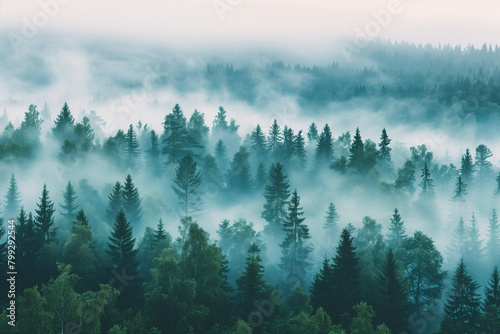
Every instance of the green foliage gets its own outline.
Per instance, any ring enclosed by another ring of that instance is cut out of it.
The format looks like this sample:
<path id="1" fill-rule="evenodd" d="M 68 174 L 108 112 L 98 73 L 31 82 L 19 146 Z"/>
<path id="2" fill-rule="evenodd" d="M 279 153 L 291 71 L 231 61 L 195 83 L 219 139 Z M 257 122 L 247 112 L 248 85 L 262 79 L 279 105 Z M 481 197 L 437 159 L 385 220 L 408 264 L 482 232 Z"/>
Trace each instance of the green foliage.
<path id="1" fill-rule="evenodd" d="M 286 207 L 290 195 L 288 179 L 283 170 L 283 166 L 279 163 L 273 163 L 269 171 L 268 178 L 268 183 L 265 188 L 264 196 L 266 201 L 261 217 L 265 219 L 268 223 L 264 228 L 264 232 L 272 238 L 280 240 L 283 235 L 283 231 L 282 231 L 284 220 L 286 216 Z"/>
<path id="2" fill-rule="evenodd" d="M 396 208 L 391 218 L 391 222 L 389 226 L 389 232 L 387 236 L 387 246 L 391 249 L 396 250 L 403 241 L 407 238 L 406 231 L 404 224 L 397 208 Z"/>
<path id="3" fill-rule="evenodd" d="M 319 167 L 329 167 L 332 161 L 333 153 L 333 144 L 332 133 L 327 123 L 324 128 L 317 141 L 317 144 L 315 154 L 316 165 Z"/>
<path id="4" fill-rule="evenodd" d="M 53 215 L 55 211 L 53 202 L 49 199 L 49 192 L 47 189 L 46 184 L 44 184 L 42 192 L 42 196 L 40 198 L 40 203 L 37 204 L 38 209 L 35 209 L 36 215 L 35 219 L 35 223 L 36 227 L 40 230 L 46 243 L 50 242 L 55 236 L 55 231 L 51 229 L 51 228 L 54 223 L 54 219 Z"/>
<path id="5" fill-rule="evenodd" d="M 235 153 L 234 157 L 230 164 L 228 172 L 228 180 L 227 186 L 228 194 L 243 194 L 247 193 L 251 190 L 252 186 L 251 175 L 251 171 L 249 163 L 249 154 L 244 146 L 240 146 L 240 147 L 237 153 Z"/>
<path id="6" fill-rule="evenodd" d="M 18 186 L 17 181 L 13 173 L 11 176 L 9 183 L 9 187 L 5 196 L 5 207 L 3 213 L 4 217 L 8 219 L 16 216 L 19 210 L 21 202 L 21 197 Z"/>
<path id="7" fill-rule="evenodd" d="M 65 210 L 61 214 L 69 221 L 70 221 L 74 220 L 75 216 L 76 208 L 77 210 L 78 206 L 76 203 L 77 196 L 73 186 L 69 181 L 63 193 L 64 205 L 60 205 L 61 209 Z"/>
<path id="8" fill-rule="evenodd" d="M 262 260 L 260 256 L 260 248 L 255 244 L 253 244 L 249 247 L 244 270 L 241 277 L 239 277 L 236 281 L 238 288 L 238 298 L 241 310 L 240 313 L 245 319 L 254 308 L 254 301 L 259 302 L 264 296 L 265 286 L 265 282 L 263 279 L 264 268 L 261 264 Z"/>
<path id="9" fill-rule="evenodd" d="M 132 178 L 130 174 L 128 174 L 122 189 L 123 203 L 123 208 L 128 219 L 134 226 L 138 226 L 141 222 L 142 216 L 142 211 L 141 204 L 142 200 L 140 197 L 139 192 L 137 188 L 134 184 Z"/>
<path id="10" fill-rule="evenodd" d="M 178 198 L 179 206 L 179 210 L 185 217 L 200 210 L 203 203 L 201 196 L 201 191 L 200 187 L 203 179 L 198 169 L 197 164 L 193 159 L 191 155 L 187 155 L 183 157 L 175 171 L 174 185 L 172 187 Z"/>

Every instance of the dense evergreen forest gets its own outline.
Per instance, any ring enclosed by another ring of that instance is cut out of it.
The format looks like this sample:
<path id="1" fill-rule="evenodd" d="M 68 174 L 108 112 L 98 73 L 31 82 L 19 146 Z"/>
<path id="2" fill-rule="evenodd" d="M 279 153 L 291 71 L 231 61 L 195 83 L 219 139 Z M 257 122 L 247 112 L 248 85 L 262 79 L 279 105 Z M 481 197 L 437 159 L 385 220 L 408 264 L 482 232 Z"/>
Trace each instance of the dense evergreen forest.
<path id="1" fill-rule="evenodd" d="M 8 324 L 11 282 L 2 278 L 0 303 L 3 311 L 0 333 L 99 333 L 124 334 L 193 333 L 337 333 L 498 333 L 500 329 L 500 221 L 496 210 L 500 204 L 500 170 L 492 152 L 499 138 L 495 132 L 500 116 L 499 47 L 470 48 L 374 44 L 365 51 L 375 65 L 364 67 L 338 65 L 307 67 L 276 62 L 259 67 L 210 64 L 197 70 L 170 72 L 169 76 L 156 78 L 160 87 L 174 85 L 179 93 L 195 86 L 217 96 L 221 91 L 262 110 L 276 93 L 295 97 L 301 109 L 316 121 L 295 129 L 280 118 L 268 124 L 258 124 L 246 134 L 240 128 L 238 111 L 220 106 L 212 120 L 199 110 L 186 112 L 178 103 L 164 111 L 162 124 L 149 124 L 142 120 L 107 134 L 99 111 L 71 112 L 71 100 L 54 107 L 40 102 L 28 106 L 22 115 L 13 115 L 6 109 L 0 119 L 1 226 L 0 265 L 5 274 L 15 262 L 15 327 Z M 391 126 L 408 121 L 416 127 L 432 124 L 438 128 L 445 122 L 448 110 L 457 110 L 453 131 L 459 132 L 473 121 L 481 144 L 463 148 L 459 157 L 434 154 L 426 143 L 409 146 L 391 135 Z M 350 129 L 339 128 L 329 121 L 329 105 L 336 102 L 389 103 L 404 98 L 421 107 L 418 114 L 396 107 L 383 117 L 398 115 L 396 121 L 379 129 L 377 138 L 365 138 L 353 112 Z"/>

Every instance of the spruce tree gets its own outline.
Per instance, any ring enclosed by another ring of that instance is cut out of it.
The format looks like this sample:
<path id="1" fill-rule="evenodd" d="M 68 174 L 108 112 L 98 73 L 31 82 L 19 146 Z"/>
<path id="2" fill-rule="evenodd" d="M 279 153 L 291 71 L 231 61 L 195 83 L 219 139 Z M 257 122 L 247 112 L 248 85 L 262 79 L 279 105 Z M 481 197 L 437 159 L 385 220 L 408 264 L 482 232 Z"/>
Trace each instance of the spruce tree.
<path id="1" fill-rule="evenodd" d="M 161 164 L 160 153 L 161 153 L 159 141 L 159 137 L 154 130 L 151 130 L 150 137 L 150 149 L 146 150 L 148 166 L 148 170 L 150 170 L 153 176 L 157 177 L 161 175 L 162 169 Z"/>
<path id="2" fill-rule="evenodd" d="M 452 290 L 451 295 L 445 306 L 446 313 L 458 327 L 459 332 L 470 333 L 477 331 L 479 326 L 480 304 L 480 298 L 477 292 L 479 286 L 472 278 L 469 274 L 463 259 L 460 259 L 459 263 L 455 271 L 452 281 Z"/>
<path id="3" fill-rule="evenodd" d="M 318 139 L 319 138 L 317 125 L 313 122 L 309 126 L 307 135 L 308 139 L 310 145 L 311 144 L 315 143 Z"/>
<path id="4" fill-rule="evenodd" d="M 137 159 L 140 154 L 139 143 L 136 136 L 133 125 L 131 123 L 125 137 L 125 143 L 124 150 L 126 167 L 134 169 L 137 165 Z"/>
<path id="5" fill-rule="evenodd" d="M 228 167 L 227 149 L 223 141 L 222 140 L 218 140 L 215 147 L 215 156 L 217 164 L 221 172 L 225 173 Z"/>
<path id="6" fill-rule="evenodd" d="M 470 221 L 470 226 L 468 230 L 469 234 L 467 240 L 466 254 L 464 256 L 464 260 L 467 265 L 471 268 L 471 272 L 475 272 L 480 269 L 483 265 L 484 256 L 483 249 L 483 240 L 480 239 L 480 233 L 478 224 L 474 211 Z"/>
<path id="7" fill-rule="evenodd" d="M 251 171 L 249 163 L 249 154 L 244 146 L 240 146 L 239 151 L 235 153 L 230 165 L 229 169 L 227 173 L 228 181 L 228 194 L 244 194 L 249 192 L 252 188 Z"/>
<path id="8" fill-rule="evenodd" d="M 59 204 L 61 205 L 60 206 L 64 211 L 60 213 L 69 221 L 73 221 L 73 220 L 75 216 L 76 209 L 78 208 L 78 205 L 76 205 L 76 200 L 77 198 L 76 193 L 73 186 L 70 181 L 69 181 L 63 193 L 64 205 Z"/>
<path id="9" fill-rule="evenodd" d="M 53 134 L 60 140 L 68 138 L 68 136 L 72 135 L 73 128 L 74 124 L 74 119 L 68 106 L 66 102 L 65 102 L 59 114 L 54 121 L 55 125 L 52 129 Z"/>
<path id="10" fill-rule="evenodd" d="M 500 259 L 500 228 L 499 221 L 497 213 L 495 209 L 492 210 L 492 215 L 489 221 L 488 236 L 487 247 L 486 247 L 488 254 L 488 258 L 491 264 L 499 265 Z"/>
<path id="11" fill-rule="evenodd" d="M 264 268 L 262 264 L 261 265 L 262 260 L 260 256 L 260 249 L 256 244 L 252 244 L 249 248 L 247 257 L 245 263 L 245 268 L 241 277 L 236 280 L 238 294 L 237 294 L 241 309 L 241 315 L 247 317 L 253 309 L 255 301 L 259 302 L 264 297 L 265 285 L 265 281 L 263 280 Z"/>
<path id="12" fill-rule="evenodd" d="M 304 222 L 305 218 L 301 217 L 305 214 L 300 206 L 300 198 L 297 193 L 297 190 L 293 190 L 292 197 L 288 205 L 288 212 L 286 217 L 283 222 L 283 230 L 285 234 L 284 241 L 280 244 L 283 256 L 281 260 L 280 268 L 284 270 L 287 280 L 293 285 L 299 281 L 302 285 L 306 283 L 306 270 L 310 263 L 309 253 L 312 249 L 308 242 L 311 237 L 309 233 L 309 228 Z"/>
<path id="13" fill-rule="evenodd" d="M 401 269 L 392 250 L 389 248 L 378 279 L 380 296 L 377 314 L 381 322 L 385 323 L 393 333 L 400 333 L 406 331 L 408 326 L 408 315 L 409 311 L 408 294 L 408 288 L 407 283 L 402 274 Z"/>
<path id="14" fill-rule="evenodd" d="M 35 221 L 36 226 L 42 233 L 45 244 L 51 241 L 53 237 L 53 231 L 51 228 L 54 223 L 54 219 L 53 215 L 55 211 L 54 205 L 50 199 L 49 195 L 49 191 L 47 189 L 46 184 L 44 184 L 42 192 L 42 196 L 39 198 L 41 202 L 37 204 L 38 209 L 35 209 L 36 214 Z"/>
<path id="15" fill-rule="evenodd" d="M 224 185 L 223 183 L 222 174 L 219 169 L 216 160 L 214 156 L 208 153 L 206 153 L 203 158 L 201 166 L 201 171 L 204 183 L 211 189 L 222 189 Z"/>
<path id="16" fill-rule="evenodd" d="M 449 250 L 449 256 L 451 262 L 455 262 L 459 259 L 463 259 L 464 255 L 467 253 L 468 245 L 469 247 L 468 238 L 469 234 L 468 229 L 464 222 L 463 217 L 460 218 L 456 227 L 454 230 L 451 240 L 451 244 Z"/>
<path id="17" fill-rule="evenodd" d="M 76 216 L 76 220 L 73 223 L 73 227 L 78 224 L 82 225 L 83 226 L 89 226 L 89 221 L 85 214 L 84 210 L 79 210 Z"/>
<path id="18" fill-rule="evenodd" d="M 267 147 L 271 161 L 276 162 L 280 161 L 281 157 L 281 153 L 283 142 L 283 136 L 279 125 L 278 124 L 275 118 L 274 121 L 270 128 L 269 133 Z"/>
<path id="19" fill-rule="evenodd" d="M 141 204 L 142 200 L 140 197 L 138 189 L 134 185 L 132 178 L 130 174 L 128 174 L 122 189 L 123 203 L 123 208 L 126 215 L 131 224 L 137 226 L 141 221 L 142 215 L 142 211 Z"/>
<path id="20" fill-rule="evenodd" d="M 332 316 L 332 321 L 339 323 L 341 315 L 346 312 L 350 312 L 355 304 L 360 301 L 360 277 L 359 260 L 356 254 L 356 249 L 353 245 L 353 239 L 347 229 L 343 229 L 335 257 L 333 260 L 332 275 L 333 289 L 331 302 Z"/>
<path id="21" fill-rule="evenodd" d="M 132 227 L 126 216 L 124 211 L 120 210 L 116 217 L 111 234 L 108 239 L 107 247 L 109 248 L 106 251 L 110 259 L 113 268 L 119 273 L 126 273 L 127 277 L 132 277 L 132 281 L 137 276 L 139 263 L 137 259 L 137 254 L 138 250 L 134 249 L 135 243 L 135 239 L 132 234 Z M 133 303 L 135 302 L 134 298 L 135 288 L 133 282 L 127 282 L 128 286 L 124 289 L 123 294 L 119 297 L 118 301 L 122 309 L 127 309 L 128 307 L 135 306 Z"/>
<path id="22" fill-rule="evenodd" d="M 262 162 L 266 160 L 266 155 L 267 151 L 266 144 L 266 137 L 259 124 L 258 123 L 254 131 L 252 131 L 251 138 L 251 146 L 252 152 L 253 154 L 254 152 L 256 161 Z"/>
<path id="23" fill-rule="evenodd" d="M 268 183 L 265 188 L 264 196 L 266 201 L 261 217 L 265 219 L 268 223 L 264 228 L 265 233 L 275 240 L 282 240 L 283 232 L 283 222 L 286 216 L 286 208 L 289 197 L 290 196 L 289 185 L 286 174 L 284 174 L 283 167 L 280 163 L 273 163 L 269 171 L 268 178 Z"/>
<path id="24" fill-rule="evenodd" d="M 329 234 L 332 234 L 337 233 L 338 227 L 338 222 L 340 218 L 340 216 L 337 212 L 337 210 L 333 202 L 330 202 L 327 210 L 325 218 L 325 222 L 323 226 L 324 229 L 328 231 Z"/>
<path id="25" fill-rule="evenodd" d="M 108 223 L 111 224 L 115 219 L 119 211 L 123 209 L 123 203 L 122 186 L 120 182 L 116 182 L 112 190 L 112 191 L 108 196 L 108 207 L 106 210 L 106 218 Z"/>
<path id="26" fill-rule="evenodd" d="M 284 163 L 288 164 L 288 163 L 295 153 L 295 139 L 294 130 L 291 128 L 285 125 L 283 131 L 283 143 L 281 153 L 281 159 Z"/>
<path id="27" fill-rule="evenodd" d="M 75 137 L 75 141 L 78 149 L 82 155 L 84 155 L 95 147 L 94 141 L 95 133 L 91 125 L 90 120 L 87 116 L 84 116 L 81 122 L 76 124 L 74 129 Z"/>
<path id="28" fill-rule="evenodd" d="M 470 153 L 469 149 L 467 148 L 464 155 L 463 155 L 461 159 L 461 163 L 460 174 L 462 175 L 463 181 L 467 184 L 472 184 L 472 180 L 474 171 L 474 165 L 472 156 Z"/>
<path id="29" fill-rule="evenodd" d="M 15 216 L 19 210 L 21 202 L 21 197 L 16 179 L 14 175 L 15 174 L 11 174 L 9 185 L 7 192 L 5 196 L 5 201 L 4 218 L 9 219 Z"/>
<path id="30" fill-rule="evenodd" d="M 167 233 L 164 227 L 164 225 L 161 218 L 160 218 L 158 223 L 157 228 L 154 232 L 154 236 L 156 241 L 165 240 L 167 239 Z"/>
<path id="31" fill-rule="evenodd" d="M 301 169 L 305 169 L 305 168 L 307 164 L 307 154 L 305 148 L 305 140 L 301 130 L 300 130 L 295 138 L 294 149 L 294 154 L 297 160 L 297 166 Z"/>
<path id="32" fill-rule="evenodd" d="M 193 138 L 200 144 L 205 144 L 208 139 L 209 127 L 205 123 L 205 114 L 200 112 L 195 109 L 189 120 L 188 125 L 187 123 L 188 134 Z"/>
<path id="33" fill-rule="evenodd" d="M 485 308 L 489 306 L 493 306 L 500 310 L 500 276 L 497 265 L 494 268 L 487 286 L 486 286 L 484 290 L 485 296 L 483 306 Z"/>
<path id="34" fill-rule="evenodd" d="M 333 285 L 332 270 L 332 266 L 329 262 L 328 258 L 325 257 L 322 264 L 322 267 L 319 272 L 315 275 L 310 287 L 310 295 L 311 305 L 316 309 L 322 307 L 328 314 L 332 314 L 333 310 L 332 311 L 333 302 L 332 304 Z"/>
<path id="35" fill-rule="evenodd" d="M 488 159 L 493 156 L 492 152 L 486 145 L 482 144 L 476 148 L 475 165 L 476 172 L 477 176 L 477 183 L 480 189 L 481 189 L 490 182 L 493 175 L 493 171 L 492 164 Z"/>
<path id="36" fill-rule="evenodd" d="M 355 169 L 358 171 L 362 171 L 364 168 L 365 155 L 364 150 L 364 144 L 361 137 L 360 133 L 359 128 L 356 128 L 356 131 L 352 145 L 350 149 L 349 160 L 348 167 Z"/>
<path id="37" fill-rule="evenodd" d="M 320 167 L 330 167 L 331 162 L 333 157 L 333 140 L 331 130 L 327 123 L 323 129 L 323 130 L 318 139 L 315 153 L 315 157 L 316 165 Z"/>
<path id="38" fill-rule="evenodd" d="M 415 180 L 415 168 L 411 160 L 407 160 L 404 165 L 404 167 L 398 170 L 397 176 L 394 185 L 395 189 L 406 192 L 412 194 L 415 190 L 414 184 Z"/>
<path id="39" fill-rule="evenodd" d="M 464 183 L 462 175 L 459 175 L 457 179 L 455 191 L 454 195 L 452 198 L 452 202 L 458 203 L 459 206 L 462 206 L 466 201 L 466 195 L 468 194 L 467 189 L 467 184 Z"/>
<path id="40" fill-rule="evenodd" d="M 422 169 L 422 175 L 421 173 L 422 180 L 420 184 L 419 185 L 422 189 L 421 196 L 433 196 L 434 194 L 434 189 L 433 180 L 432 180 L 430 171 L 428 168 L 427 163 L 424 163 L 424 167 Z"/>
<path id="41" fill-rule="evenodd" d="M 180 162 L 175 171 L 176 175 L 175 174 L 174 184 L 172 187 L 178 198 L 179 208 L 180 211 L 185 217 L 200 210 L 203 204 L 201 197 L 201 191 L 200 187 L 202 182 L 202 177 L 197 167 L 196 163 L 190 155 L 186 155 Z"/>
<path id="42" fill-rule="evenodd" d="M 392 149 L 393 148 L 389 147 L 391 140 L 388 136 L 385 128 L 384 128 L 380 137 L 381 141 L 378 145 L 379 148 L 378 153 L 378 162 L 380 169 L 385 176 L 392 178 L 394 173 L 394 166 L 392 161 L 391 154 Z"/>
<path id="43" fill-rule="evenodd" d="M 391 222 L 389 226 L 389 232 L 387 236 L 387 246 L 391 249 L 396 250 L 403 241 L 407 238 L 406 231 L 404 224 L 397 208 L 396 208 L 391 218 Z"/>
<path id="44" fill-rule="evenodd" d="M 266 170 L 264 163 L 261 162 L 258 167 L 256 173 L 255 179 L 255 183 L 256 189 L 260 190 L 261 189 L 263 188 L 265 184 L 267 179 L 267 175 Z"/>

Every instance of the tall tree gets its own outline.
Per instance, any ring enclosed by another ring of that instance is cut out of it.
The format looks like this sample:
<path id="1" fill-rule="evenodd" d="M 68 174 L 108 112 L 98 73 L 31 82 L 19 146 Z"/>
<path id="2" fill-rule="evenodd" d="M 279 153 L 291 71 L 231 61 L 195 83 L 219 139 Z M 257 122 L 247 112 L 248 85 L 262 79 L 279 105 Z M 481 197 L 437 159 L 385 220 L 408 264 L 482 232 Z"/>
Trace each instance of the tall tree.
<path id="1" fill-rule="evenodd" d="M 300 281 L 301 285 L 306 283 L 306 270 L 310 263 L 309 255 L 312 249 L 308 242 L 311 237 L 309 233 L 309 228 L 304 222 L 305 218 L 303 218 L 304 213 L 300 205 L 300 198 L 297 193 L 297 190 L 293 190 L 292 197 L 288 205 L 288 212 L 286 217 L 283 222 L 283 229 L 285 233 L 284 241 L 280 245 L 283 255 L 280 266 L 285 272 L 286 277 L 293 285 Z"/>
<path id="2" fill-rule="evenodd" d="M 300 130 L 295 138 L 295 142 L 294 157 L 295 155 L 297 161 L 296 164 L 300 169 L 305 169 L 307 162 L 307 153 L 305 147 L 305 140 L 301 130 Z"/>
<path id="3" fill-rule="evenodd" d="M 123 201 L 122 186 L 120 182 L 116 182 L 111 192 L 108 196 L 108 207 L 106 210 L 106 218 L 108 223 L 111 224 L 115 219 L 119 211 L 123 209 Z"/>
<path id="4" fill-rule="evenodd" d="M 132 178 L 130 174 L 128 174 L 122 189 L 123 203 L 123 208 L 128 219 L 133 225 L 137 226 L 141 221 L 142 216 L 142 212 L 141 204 L 142 200 L 140 197 L 139 192 L 133 182 Z"/>
<path id="5" fill-rule="evenodd" d="M 491 264 L 498 264 L 500 261 L 500 226 L 498 217 L 497 213 L 495 209 L 492 210 L 492 215 L 489 221 L 488 236 L 487 247 L 486 247 L 488 254 L 488 258 Z"/>
<path id="6" fill-rule="evenodd" d="M 272 238 L 278 240 L 282 240 L 283 232 L 283 222 L 286 216 L 286 207 L 290 194 L 287 177 L 283 170 L 283 166 L 279 163 L 273 163 L 269 171 L 268 178 L 268 183 L 265 188 L 264 196 L 266 200 L 261 217 L 265 219 L 268 224 L 264 227 L 264 231 Z"/>
<path id="7" fill-rule="evenodd" d="M 52 129 L 53 134 L 59 139 L 62 140 L 69 138 L 73 135 L 74 125 L 74 119 L 68 106 L 66 102 L 65 102 L 59 114 L 54 121 L 55 125 Z"/>
<path id="8" fill-rule="evenodd" d="M 488 159 L 493 156 L 492 152 L 486 145 L 482 144 L 476 148 L 475 167 L 477 175 L 477 182 L 480 190 L 484 185 L 488 184 L 493 175 L 492 163 Z"/>
<path id="9" fill-rule="evenodd" d="M 61 205 L 59 206 L 65 211 L 61 213 L 68 221 L 72 221 L 75 217 L 75 213 L 78 207 L 76 203 L 77 196 L 73 186 L 70 181 L 69 181 L 63 193 L 64 205 L 59 204 Z"/>
<path id="10" fill-rule="evenodd" d="M 463 180 L 462 175 L 459 175 L 457 179 L 455 191 L 454 195 L 452 198 L 452 202 L 458 203 L 459 206 L 462 206 L 466 201 L 466 195 L 468 194 L 467 189 L 467 184 L 465 184 Z"/>
<path id="11" fill-rule="evenodd" d="M 389 227 L 389 231 L 387 237 L 387 246 L 391 249 L 396 250 L 400 245 L 403 241 L 407 239 L 406 230 L 400 214 L 397 208 L 394 211 L 393 215 L 390 220 L 391 220 Z"/>
<path id="12" fill-rule="evenodd" d="M 497 266 L 495 266 L 491 275 L 490 280 L 484 290 L 485 296 L 483 304 L 483 324 L 482 329 L 489 333 L 496 333 L 500 327 L 500 277 Z"/>
<path id="13" fill-rule="evenodd" d="M 167 238 L 167 233 L 164 227 L 164 225 L 162 220 L 161 217 L 158 223 L 157 228 L 154 232 L 154 236 L 157 241 L 162 240 L 166 240 Z"/>
<path id="14" fill-rule="evenodd" d="M 397 176 L 394 184 L 396 189 L 402 191 L 412 194 L 415 190 L 414 184 L 415 180 L 415 168 L 411 160 L 407 160 L 402 168 L 398 170 Z"/>
<path id="15" fill-rule="evenodd" d="M 472 184 L 472 180 L 474 171 L 474 165 L 472 156 L 470 153 L 469 149 L 467 148 L 464 155 L 463 155 L 461 159 L 461 163 L 460 174 L 462 175 L 463 181 L 467 184 Z"/>
<path id="16" fill-rule="evenodd" d="M 364 144 L 361 137 L 360 133 L 359 128 L 356 128 L 356 131 L 351 148 L 350 149 L 349 162 L 348 166 L 361 172 L 364 168 L 365 155 L 364 150 Z"/>
<path id="17" fill-rule="evenodd" d="M 261 190 L 264 186 L 267 180 L 267 174 L 266 169 L 264 163 L 260 162 L 257 168 L 255 179 L 255 185 L 257 190 Z"/>
<path id="18" fill-rule="evenodd" d="M 125 145 L 124 149 L 125 153 L 125 158 L 126 166 L 133 169 L 137 166 L 137 159 L 140 154 L 139 143 L 136 136 L 133 125 L 130 124 L 127 132 L 125 138 Z"/>
<path id="19" fill-rule="evenodd" d="M 406 331 L 408 326 L 408 314 L 409 309 L 408 298 L 409 298 L 407 281 L 403 277 L 401 269 L 392 250 L 389 248 L 378 279 L 380 296 L 379 295 L 378 315 L 381 322 L 385 323 L 393 333 L 400 333 Z"/>
<path id="20" fill-rule="evenodd" d="M 229 169 L 227 173 L 228 181 L 228 186 L 229 194 L 239 193 L 242 194 L 247 193 L 252 187 L 251 175 L 251 171 L 249 161 L 249 154 L 244 146 L 240 146 L 239 151 L 235 153 L 230 165 Z"/>
<path id="21" fill-rule="evenodd" d="M 340 218 L 340 215 L 339 215 L 335 206 L 332 201 L 330 202 L 327 210 L 325 218 L 325 222 L 323 228 L 327 230 L 329 234 L 336 234 L 338 231 L 338 222 Z"/>
<path id="22" fill-rule="evenodd" d="M 458 332 L 465 333 L 469 333 L 476 332 L 479 328 L 480 302 L 480 298 L 477 292 L 479 286 L 472 278 L 469 274 L 463 259 L 460 259 L 452 280 L 452 292 L 445 307 L 446 314 L 450 317 L 458 328 Z"/>
<path id="23" fill-rule="evenodd" d="M 252 131 L 251 138 L 251 147 L 252 151 L 255 155 L 256 159 L 256 162 L 262 162 L 266 160 L 267 149 L 266 144 L 266 138 L 264 133 L 262 129 L 258 123 L 254 131 Z"/>
<path id="24" fill-rule="evenodd" d="M 50 199 L 49 195 L 49 191 L 47 189 L 46 184 L 44 184 L 42 192 L 42 196 L 39 198 L 41 202 L 37 204 L 38 209 L 34 209 L 37 215 L 35 218 L 37 228 L 42 232 L 45 242 L 47 243 L 52 240 L 54 231 L 51 228 L 54 223 L 54 219 L 53 215 L 55 211 L 54 205 Z"/>
<path id="25" fill-rule="evenodd" d="M 271 161 L 276 162 L 280 161 L 281 155 L 281 151 L 283 143 L 283 136 L 279 125 L 278 124 L 276 119 L 275 119 L 269 130 L 269 133 L 267 147 Z"/>
<path id="26" fill-rule="evenodd" d="M 3 213 L 5 218 L 9 219 L 15 216 L 19 210 L 21 202 L 21 197 L 16 179 L 14 175 L 15 174 L 11 174 L 9 185 L 7 192 L 5 196 L 5 208 Z"/>
<path id="27" fill-rule="evenodd" d="M 468 229 L 464 222 L 463 217 L 460 217 L 457 225 L 454 230 L 453 235 L 451 239 L 451 244 L 449 249 L 449 253 L 450 261 L 454 263 L 463 258 L 466 253 L 469 246 L 468 237 L 469 236 Z"/>
<path id="28" fill-rule="evenodd" d="M 260 256 L 260 249 L 256 244 L 252 244 L 249 248 L 245 264 L 245 268 L 241 277 L 236 280 L 238 295 L 241 307 L 241 314 L 244 316 L 248 316 L 255 306 L 254 307 L 254 302 L 259 301 L 264 297 L 265 285 L 265 281 L 263 280 L 264 268 L 262 264 L 261 265 L 262 260 Z"/>
<path id="29" fill-rule="evenodd" d="M 109 248 L 106 251 L 111 261 L 113 268 L 119 273 L 126 273 L 127 277 L 133 277 L 137 276 L 138 270 L 137 249 L 134 249 L 135 243 L 135 239 L 132 235 L 132 227 L 126 216 L 124 211 L 120 210 L 116 217 L 111 234 L 108 239 L 107 247 Z M 119 304 L 124 309 L 134 306 L 134 285 L 128 282 L 127 288 L 123 290 L 123 294 L 119 298 Z"/>
<path id="30" fill-rule="evenodd" d="M 95 133 L 91 125 L 90 120 L 87 116 L 84 116 L 81 122 L 76 124 L 74 129 L 75 137 L 75 142 L 80 153 L 80 154 L 84 155 L 90 151 L 95 147 L 94 141 L 95 137 Z"/>
<path id="31" fill-rule="evenodd" d="M 175 174 L 174 184 L 172 187 L 178 197 L 180 210 L 184 216 L 188 216 L 190 213 L 194 213 L 200 210 L 202 205 L 201 192 L 200 188 L 202 181 L 202 177 L 197 167 L 196 163 L 190 155 L 186 155 L 180 162 L 175 171 L 176 175 Z"/>
<path id="32" fill-rule="evenodd" d="M 310 144 L 314 143 L 318 140 L 319 136 L 318 134 L 319 134 L 317 126 L 313 121 L 309 126 L 307 134 L 308 140 Z"/>
<path id="33" fill-rule="evenodd" d="M 288 165 L 289 162 L 293 157 L 295 153 L 295 137 L 293 129 L 285 125 L 283 131 L 283 143 L 281 151 L 281 161 L 286 164 Z"/>
<path id="34" fill-rule="evenodd" d="M 389 147 L 391 140 L 388 136 L 385 128 L 384 128 L 380 137 L 381 141 L 378 145 L 379 148 L 378 153 L 378 162 L 380 169 L 384 175 L 392 179 L 394 172 L 394 166 L 392 161 L 391 154 L 392 149 L 393 148 Z"/>
<path id="35" fill-rule="evenodd" d="M 420 184 L 419 185 L 422 189 L 421 196 L 433 196 L 434 194 L 434 189 L 433 180 L 432 180 L 430 171 L 427 166 L 427 163 L 424 163 L 424 167 L 422 169 L 422 175 L 421 173 L 422 180 Z"/>
<path id="36" fill-rule="evenodd" d="M 318 273 L 316 273 L 310 287 L 311 305 L 315 308 L 323 307 L 328 314 L 332 314 L 333 311 L 332 308 L 334 304 L 331 302 L 333 294 L 333 289 L 332 266 L 327 257 L 325 257 L 322 264 L 322 267 Z"/>
<path id="37" fill-rule="evenodd" d="M 200 112 L 195 109 L 189 120 L 189 123 L 187 124 L 188 134 L 193 138 L 200 144 L 205 144 L 208 140 L 209 127 L 205 123 L 205 114 Z"/>
<path id="38" fill-rule="evenodd" d="M 227 149 L 223 141 L 222 140 L 218 140 L 215 147 L 215 156 L 219 169 L 224 173 L 225 173 L 228 167 Z"/>
<path id="39" fill-rule="evenodd" d="M 315 154 L 315 158 L 317 166 L 324 166 L 329 167 L 332 161 L 333 155 L 333 143 L 332 134 L 329 126 L 326 123 L 323 130 L 318 139 Z"/>
<path id="40" fill-rule="evenodd" d="M 159 141 L 159 137 L 154 130 L 151 130 L 150 135 L 150 149 L 146 150 L 147 156 L 148 168 L 155 177 L 160 176 L 162 171 L 161 167 L 161 163 L 160 154 L 161 153 Z"/>

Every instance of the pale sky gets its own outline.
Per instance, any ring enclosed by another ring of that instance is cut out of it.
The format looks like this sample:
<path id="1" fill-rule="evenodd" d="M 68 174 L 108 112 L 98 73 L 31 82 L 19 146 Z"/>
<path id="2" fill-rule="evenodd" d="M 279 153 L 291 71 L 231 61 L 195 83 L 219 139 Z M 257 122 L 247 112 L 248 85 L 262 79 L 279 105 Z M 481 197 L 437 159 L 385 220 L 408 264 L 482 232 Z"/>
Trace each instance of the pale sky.
<path id="1" fill-rule="evenodd" d="M 23 37 L 23 27 L 38 20 L 38 31 L 31 38 L 42 39 L 51 36 L 65 35 L 75 39 L 87 39 L 116 40 L 173 47 L 194 52 L 204 49 L 225 52 L 236 52 L 254 47 L 293 52 L 298 54 L 318 56 L 330 55 L 339 49 L 339 40 L 352 41 L 358 30 L 364 31 L 376 22 L 373 13 L 386 12 L 394 1 L 364 0 L 204 0 L 145 0 L 139 1 L 121 0 L 0 0 L 0 37 L 5 40 L 10 32 Z M 477 45 L 488 44 L 500 44 L 500 1 L 409 0 L 396 2 L 398 11 L 388 18 L 387 24 L 379 25 L 380 30 L 375 32 L 376 37 L 398 41 L 403 40 L 418 43 Z M 57 9 L 52 5 L 44 10 L 42 4 L 58 4 Z M 215 8 L 216 3 L 219 7 L 219 12 Z"/>

